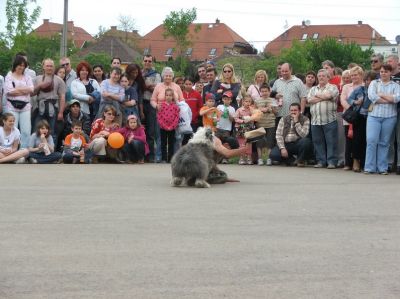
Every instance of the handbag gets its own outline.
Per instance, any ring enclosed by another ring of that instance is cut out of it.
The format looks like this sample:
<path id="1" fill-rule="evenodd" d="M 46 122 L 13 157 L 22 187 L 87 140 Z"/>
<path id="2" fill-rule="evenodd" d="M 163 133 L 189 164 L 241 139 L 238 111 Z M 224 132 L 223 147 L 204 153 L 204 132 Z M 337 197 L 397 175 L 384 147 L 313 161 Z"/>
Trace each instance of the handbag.
<path id="1" fill-rule="evenodd" d="M 23 109 L 29 102 L 19 100 L 15 100 L 7 99 L 15 109 Z"/>
<path id="2" fill-rule="evenodd" d="M 343 113 L 342 118 L 349 123 L 353 124 L 353 123 L 357 122 L 359 116 L 359 112 L 361 107 L 361 105 L 357 106 L 353 104 Z"/>

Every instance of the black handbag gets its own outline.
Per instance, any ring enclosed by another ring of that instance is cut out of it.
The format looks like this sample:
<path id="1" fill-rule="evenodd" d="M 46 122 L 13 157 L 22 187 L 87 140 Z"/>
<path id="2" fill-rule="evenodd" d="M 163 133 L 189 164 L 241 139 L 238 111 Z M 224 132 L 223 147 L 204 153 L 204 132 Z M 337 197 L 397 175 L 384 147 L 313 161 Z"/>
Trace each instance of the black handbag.
<path id="1" fill-rule="evenodd" d="M 19 100 L 15 100 L 7 99 L 12 105 L 15 109 L 23 109 L 29 102 Z"/>
<path id="2" fill-rule="evenodd" d="M 342 114 L 342 118 L 349 123 L 353 124 L 357 121 L 359 117 L 359 113 L 361 106 L 362 105 L 357 106 L 353 104 Z"/>

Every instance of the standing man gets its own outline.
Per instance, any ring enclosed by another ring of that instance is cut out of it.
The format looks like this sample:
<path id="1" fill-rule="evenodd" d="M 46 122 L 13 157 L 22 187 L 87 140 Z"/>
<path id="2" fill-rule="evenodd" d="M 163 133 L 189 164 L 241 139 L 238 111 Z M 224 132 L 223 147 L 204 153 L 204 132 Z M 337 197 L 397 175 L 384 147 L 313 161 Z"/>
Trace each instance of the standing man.
<path id="1" fill-rule="evenodd" d="M 37 95 L 38 113 L 36 117 L 35 124 L 40 120 L 44 119 L 48 121 L 55 145 L 57 145 L 57 137 L 60 132 L 56 132 L 56 120 L 64 122 L 63 114 L 65 106 L 65 101 L 66 85 L 62 79 L 54 74 L 55 68 L 53 59 L 48 58 L 42 61 L 43 75 L 35 76 L 34 85 L 34 95 Z"/>
<path id="2" fill-rule="evenodd" d="M 215 68 L 213 67 L 209 68 L 207 68 L 206 73 L 206 78 L 208 83 L 204 85 L 202 94 L 203 102 L 204 104 L 205 102 L 205 97 L 207 93 L 211 92 L 211 89 L 215 80 L 217 76 L 217 72 Z"/>
<path id="3" fill-rule="evenodd" d="M 203 64 L 198 67 L 197 72 L 199 79 L 198 83 L 199 82 L 203 83 L 203 86 L 205 86 L 207 85 L 209 81 L 207 80 L 206 73 L 206 65 Z"/>
<path id="4" fill-rule="evenodd" d="M 74 81 L 77 77 L 76 73 L 72 68 L 71 63 L 69 58 L 68 57 L 64 57 L 60 59 L 60 65 L 65 68 L 65 80 L 67 88 L 70 89 L 73 79 Z"/>
<path id="5" fill-rule="evenodd" d="M 312 138 L 316 154 L 317 164 L 313 167 L 318 168 L 327 167 L 328 169 L 332 169 L 336 168 L 337 162 L 337 105 L 337 99 L 339 92 L 335 85 L 328 83 L 328 72 L 324 69 L 319 70 L 317 75 L 319 83 L 318 85 L 311 88 L 308 97 L 308 101 L 311 105 L 310 110 L 312 116 L 311 121 Z"/>
<path id="6" fill-rule="evenodd" d="M 373 54 L 371 57 L 370 64 L 371 62 L 371 70 L 372 70 L 378 74 L 378 79 L 380 76 L 380 71 L 382 64 L 383 66 L 384 58 L 382 54 Z"/>
<path id="7" fill-rule="evenodd" d="M 281 67 L 281 77 L 276 80 L 271 90 L 277 93 L 276 98 L 283 98 L 282 107 L 278 111 L 276 119 L 276 125 L 278 124 L 281 118 L 289 114 L 289 108 L 292 103 L 299 103 L 301 106 L 301 113 L 304 113 L 305 108 L 307 99 L 307 92 L 305 87 L 302 81 L 296 77 L 292 75 L 292 66 L 288 63 L 283 63 Z"/>
<path id="8" fill-rule="evenodd" d="M 279 80 L 277 79 L 281 78 L 281 68 L 283 63 L 281 62 L 279 62 L 276 68 L 276 72 L 277 72 L 276 78 L 270 81 L 270 87 L 272 88 L 276 80 Z"/>
<path id="9" fill-rule="evenodd" d="M 161 161 L 161 143 L 159 131 L 159 128 L 156 117 L 156 109 L 151 106 L 150 102 L 155 86 L 159 83 L 161 83 L 161 76 L 156 71 L 153 67 L 153 56 L 149 55 L 145 55 L 143 59 L 143 67 L 142 74 L 146 84 L 145 90 L 143 96 L 143 108 L 145 124 L 147 141 L 149 146 L 149 162 L 154 162 Z M 154 147 L 156 142 L 156 148 Z"/>
<path id="10" fill-rule="evenodd" d="M 392 134 L 390 147 L 389 150 L 389 171 L 395 168 L 396 173 L 398 175 L 400 175 L 400 104 L 397 104 L 397 111 L 398 109 L 397 118 L 397 122 Z M 391 65 L 392 69 L 391 76 L 391 80 L 400 85 L 400 78 L 399 57 L 396 55 L 389 55 L 386 60 L 387 64 Z M 395 167 L 396 159 L 397 157 L 397 166 Z"/>

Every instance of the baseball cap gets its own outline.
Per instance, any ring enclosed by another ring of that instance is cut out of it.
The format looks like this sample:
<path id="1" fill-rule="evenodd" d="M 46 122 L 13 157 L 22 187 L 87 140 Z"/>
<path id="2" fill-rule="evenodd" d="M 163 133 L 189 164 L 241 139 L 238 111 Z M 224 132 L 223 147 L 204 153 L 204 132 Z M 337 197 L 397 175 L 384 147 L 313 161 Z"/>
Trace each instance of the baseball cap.
<path id="1" fill-rule="evenodd" d="M 205 99 L 206 100 L 211 100 L 209 99 L 214 100 L 215 100 L 215 97 L 213 93 L 210 92 L 206 94 Z"/>
<path id="2" fill-rule="evenodd" d="M 232 98 L 233 96 L 232 92 L 231 91 L 227 91 L 223 93 L 223 97 L 227 97 Z"/>
<path id="3" fill-rule="evenodd" d="M 79 100 L 75 99 L 71 99 L 73 100 L 69 101 L 69 106 L 71 106 L 76 103 L 80 106 L 81 106 Z"/>

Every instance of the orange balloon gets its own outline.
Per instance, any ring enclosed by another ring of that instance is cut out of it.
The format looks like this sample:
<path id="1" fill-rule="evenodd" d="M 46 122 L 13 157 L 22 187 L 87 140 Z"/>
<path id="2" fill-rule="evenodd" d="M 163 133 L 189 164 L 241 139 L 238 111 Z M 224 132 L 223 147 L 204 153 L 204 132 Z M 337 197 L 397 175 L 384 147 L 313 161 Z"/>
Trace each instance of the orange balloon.
<path id="1" fill-rule="evenodd" d="M 108 144 L 109 144 L 111 148 L 117 149 L 121 148 L 124 144 L 124 137 L 118 132 L 112 132 L 108 137 Z"/>

